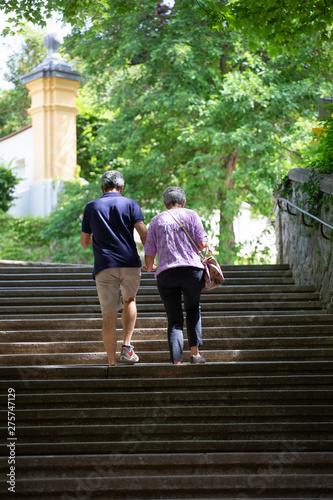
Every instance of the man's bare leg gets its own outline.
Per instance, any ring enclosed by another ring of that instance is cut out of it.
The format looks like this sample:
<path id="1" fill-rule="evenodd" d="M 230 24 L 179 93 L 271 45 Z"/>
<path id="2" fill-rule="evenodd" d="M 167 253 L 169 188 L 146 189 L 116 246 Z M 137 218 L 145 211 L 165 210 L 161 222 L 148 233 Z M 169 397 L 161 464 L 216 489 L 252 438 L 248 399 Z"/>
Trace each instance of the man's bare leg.
<path id="1" fill-rule="evenodd" d="M 124 305 L 121 319 L 123 328 L 123 342 L 125 346 L 130 346 L 131 339 L 135 325 L 137 314 L 137 309 L 136 305 L 135 296 L 130 298 L 127 300 L 123 300 Z"/>
<path id="2" fill-rule="evenodd" d="M 118 312 L 114 312 L 108 313 L 102 315 L 103 317 L 102 336 L 105 348 L 107 354 L 108 360 L 109 365 L 116 365 L 117 336 L 116 327 Z"/>

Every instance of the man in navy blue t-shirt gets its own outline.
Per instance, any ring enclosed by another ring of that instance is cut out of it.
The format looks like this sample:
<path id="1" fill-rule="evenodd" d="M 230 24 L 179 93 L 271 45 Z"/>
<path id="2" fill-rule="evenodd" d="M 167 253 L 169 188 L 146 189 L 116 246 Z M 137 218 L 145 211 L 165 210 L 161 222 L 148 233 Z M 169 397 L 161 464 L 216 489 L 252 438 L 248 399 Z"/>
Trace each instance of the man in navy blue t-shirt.
<path id="1" fill-rule="evenodd" d="M 85 208 L 82 224 L 81 244 L 84 249 L 92 244 L 94 255 L 94 268 L 93 275 L 95 279 L 103 318 L 102 336 L 108 358 L 109 366 L 116 366 L 116 355 L 117 337 L 116 326 L 118 311 L 123 309 L 121 318 L 122 322 L 124 339 L 120 359 L 136 363 L 139 359 L 130 343 L 135 324 L 137 312 L 136 303 L 136 296 L 140 282 L 142 265 L 137 250 L 133 235 L 134 227 L 138 232 L 143 244 L 145 244 L 147 230 L 144 223 L 144 218 L 140 207 L 136 201 L 122 196 L 122 192 L 125 184 L 123 175 L 117 171 L 107 171 L 101 178 L 102 197 L 88 203 Z"/>

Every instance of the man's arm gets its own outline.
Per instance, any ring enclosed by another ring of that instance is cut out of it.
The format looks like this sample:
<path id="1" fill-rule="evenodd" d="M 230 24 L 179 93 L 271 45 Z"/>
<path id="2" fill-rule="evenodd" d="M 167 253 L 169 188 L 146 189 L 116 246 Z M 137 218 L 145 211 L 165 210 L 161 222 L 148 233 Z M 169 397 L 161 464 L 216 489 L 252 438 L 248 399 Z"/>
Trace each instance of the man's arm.
<path id="1" fill-rule="evenodd" d="M 81 238 L 80 242 L 82 247 L 85 249 L 92 245 L 92 238 L 93 234 L 92 233 L 90 234 L 82 232 L 81 233 Z"/>
<path id="2" fill-rule="evenodd" d="M 145 245 L 147 233 L 147 229 L 143 221 L 140 221 L 136 223 L 135 222 L 134 227 L 137 231 L 138 232 L 143 245 Z"/>

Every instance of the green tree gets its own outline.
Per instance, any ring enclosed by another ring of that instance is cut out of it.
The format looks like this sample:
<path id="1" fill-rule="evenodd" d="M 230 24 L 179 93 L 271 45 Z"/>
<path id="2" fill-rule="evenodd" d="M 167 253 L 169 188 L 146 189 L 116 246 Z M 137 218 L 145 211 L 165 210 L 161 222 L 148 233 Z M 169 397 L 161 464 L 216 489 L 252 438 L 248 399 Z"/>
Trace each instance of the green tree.
<path id="1" fill-rule="evenodd" d="M 83 211 L 86 203 L 100 195 L 100 186 L 92 181 L 89 185 L 75 181 L 71 182 L 64 182 L 56 209 L 47 217 L 22 216 L 16 217 L 0 212 L 0 223 L 2 230 L 0 237 L 0 259 L 31 261 L 38 261 L 92 264 L 93 260 L 92 248 L 88 251 L 83 249 L 80 244 L 80 234 Z"/>
<path id="2" fill-rule="evenodd" d="M 255 46 L 263 40 L 269 40 L 271 47 L 279 48 L 283 47 L 293 51 L 298 42 L 302 42 L 302 36 L 310 37 L 315 36 L 319 47 L 324 41 L 332 39 L 333 12 L 333 5 L 326 0 L 264 0 L 195 0 L 190 4 L 200 6 L 202 19 L 209 24 L 211 28 L 225 31 L 229 29 L 243 32 Z M 50 18 L 56 10 L 62 20 L 77 26 L 83 26 L 89 20 L 100 24 L 113 15 L 119 16 L 146 10 L 146 3 L 141 0 L 96 0 L 92 2 L 85 0 L 7 0 L 0 2 L 0 7 L 2 11 L 13 16 L 9 20 L 10 25 L 6 27 L 3 34 L 19 28 L 27 21 L 44 26 L 47 18 Z M 187 3 L 180 0 L 175 0 L 176 7 L 185 11 L 188 7 Z M 161 9 L 165 8 L 164 1 L 148 0 L 151 5 L 157 5 Z"/>
<path id="3" fill-rule="evenodd" d="M 226 31 L 213 31 L 203 22 L 201 8 L 189 1 L 177 2 L 171 11 L 152 6 L 149 0 L 142 0 L 138 10 L 119 16 L 116 11 L 100 23 L 96 21 L 90 28 L 75 29 L 67 41 L 68 51 L 81 58 L 87 75 L 85 95 L 89 95 L 91 108 L 100 113 L 102 108 L 108 123 L 95 132 L 95 146 L 101 139 L 107 147 L 100 148 L 95 170 L 98 174 L 107 165 L 122 169 L 127 179 L 127 194 L 140 200 L 147 210 L 162 208 L 161 195 L 166 185 L 179 184 L 185 188 L 190 206 L 199 210 L 208 221 L 213 209 L 219 210 L 219 250 L 225 259 L 232 260 L 235 252 L 232 230 L 232 221 L 242 200 L 250 202 L 257 213 L 268 214 L 271 207 L 271 193 L 277 178 L 301 160 L 301 151 L 311 136 L 311 121 L 315 118 L 317 96 L 330 87 L 332 79 L 330 45 L 326 42 L 317 50 L 317 40 L 309 40 L 305 37 L 297 55 L 291 56 L 283 52 L 276 56 L 269 55 L 264 44 L 254 52 L 249 50 L 246 39 L 239 33 Z"/>
<path id="4" fill-rule="evenodd" d="M 14 193 L 16 185 L 19 183 L 20 179 L 16 176 L 14 174 L 11 169 L 7 167 L 0 163 L 0 212 L 7 212 L 12 205 L 15 199 Z"/>
<path id="5" fill-rule="evenodd" d="M 268 41 L 270 51 L 277 52 L 283 49 L 293 53 L 298 50 L 299 44 L 303 43 L 304 37 L 315 37 L 317 46 L 320 47 L 326 41 L 332 41 L 333 5 L 326 0 L 233 0 L 226 1 L 215 0 L 196 0 L 205 14 L 211 28 L 221 30 L 229 29 L 241 32 L 246 36 L 251 47 L 258 47 L 262 41 Z"/>
<path id="6" fill-rule="evenodd" d="M 10 56 L 7 62 L 8 71 L 5 75 L 5 79 L 11 84 L 12 88 L 8 90 L 0 90 L 0 137 L 5 136 L 29 124 L 31 120 L 28 114 L 28 109 L 30 106 L 30 99 L 27 91 L 25 87 L 21 82 L 20 77 L 35 68 L 43 59 L 46 56 L 47 50 L 43 45 L 43 35 L 41 32 L 26 26 L 24 39 L 21 49 Z"/>
<path id="7" fill-rule="evenodd" d="M 59 198 L 56 209 L 46 219 L 46 223 L 41 229 L 39 235 L 41 239 L 49 242 L 53 262 L 92 263 L 93 259 L 92 253 L 83 249 L 80 244 L 80 236 L 83 213 L 86 204 L 93 199 L 102 195 L 99 182 L 82 183 L 75 181 L 71 182 L 64 182 Z"/>

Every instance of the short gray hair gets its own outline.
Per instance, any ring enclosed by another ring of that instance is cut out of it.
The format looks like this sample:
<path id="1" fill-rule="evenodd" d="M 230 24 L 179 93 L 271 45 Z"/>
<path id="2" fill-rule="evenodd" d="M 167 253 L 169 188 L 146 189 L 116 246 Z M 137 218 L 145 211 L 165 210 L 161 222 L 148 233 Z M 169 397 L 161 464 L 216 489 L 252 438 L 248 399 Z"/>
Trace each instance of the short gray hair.
<path id="1" fill-rule="evenodd" d="M 104 173 L 101 178 L 101 186 L 104 191 L 108 191 L 114 189 L 118 191 L 120 191 L 122 187 L 123 187 L 125 183 L 123 174 L 120 172 L 115 170 L 111 170 Z"/>
<path id="2" fill-rule="evenodd" d="M 174 205 L 178 205 L 181 206 L 184 201 L 186 201 L 186 198 L 185 193 L 183 189 L 179 187 L 167 187 L 163 193 L 163 200 L 167 207 L 168 208 Z"/>

